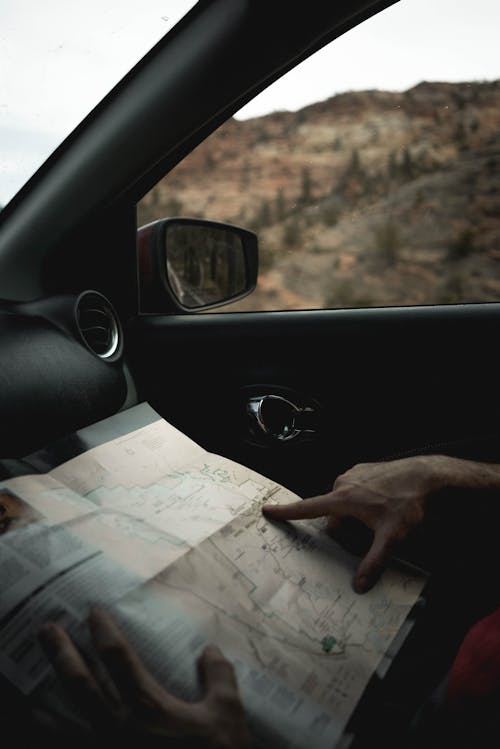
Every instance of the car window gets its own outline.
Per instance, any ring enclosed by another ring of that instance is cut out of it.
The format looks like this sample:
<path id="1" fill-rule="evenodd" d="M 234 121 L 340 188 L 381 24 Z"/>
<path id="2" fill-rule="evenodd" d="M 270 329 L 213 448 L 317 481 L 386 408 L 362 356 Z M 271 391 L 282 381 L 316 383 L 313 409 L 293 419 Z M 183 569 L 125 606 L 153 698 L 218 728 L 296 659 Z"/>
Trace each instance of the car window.
<path id="1" fill-rule="evenodd" d="M 84 4 L 62 0 L 0 0 L 2 59 L 0 70 L 1 97 L 0 106 L 0 206 L 5 205 L 63 140 L 147 51 L 195 4 L 195 0 L 150 0 L 146 3 L 139 3 L 135 0 L 87 0 Z"/>
<path id="2" fill-rule="evenodd" d="M 500 17 L 496 2 L 478 0 L 473 4 L 408 0 L 391 7 L 340 38 L 285 76 L 220 128 L 149 192 L 138 206 L 139 225 L 164 216 L 194 216 L 233 223 L 253 230 L 259 235 L 259 282 L 251 296 L 220 311 L 306 309 L 441 304 L 500 300 L 500 70 L 495 33 Z"/>

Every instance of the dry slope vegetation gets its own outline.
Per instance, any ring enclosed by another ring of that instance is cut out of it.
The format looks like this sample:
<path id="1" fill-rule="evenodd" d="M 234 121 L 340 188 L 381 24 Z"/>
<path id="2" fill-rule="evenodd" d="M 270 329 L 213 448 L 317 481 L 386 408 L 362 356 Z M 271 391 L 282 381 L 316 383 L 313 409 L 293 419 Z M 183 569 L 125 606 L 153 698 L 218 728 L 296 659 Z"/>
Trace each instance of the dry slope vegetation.
<path id="1" fill-rule="evenodd" d="M 140 224 L 163 216 L 184 215 L 227 221 L 255 230 L 259 234 L 261 260 L 258 290 L 233 309 L 276 309 L 442 303 L 500 299 L 500 81 L 480 83 L 422 83 L 403 93 L 376 91 L 345 93 L 295 112 L 280 112 L 246 121 L 229 120 L 143 198 L 138 210 Z"/>

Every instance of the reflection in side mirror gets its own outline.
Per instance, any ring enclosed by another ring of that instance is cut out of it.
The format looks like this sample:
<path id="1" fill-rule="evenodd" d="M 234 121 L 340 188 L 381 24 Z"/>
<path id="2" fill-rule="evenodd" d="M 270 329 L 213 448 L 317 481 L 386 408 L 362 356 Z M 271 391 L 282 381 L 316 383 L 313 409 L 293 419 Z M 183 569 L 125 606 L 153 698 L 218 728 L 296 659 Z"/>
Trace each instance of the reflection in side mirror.
<path id="1" fill-rule="evenodd" d="M 194 218 L 169 218 L 159 220 L 138 228 L 137 235 L 138 268 L 141 312 L 152 313 L 201 311 L 243 298 L 253 291 L 257 283 L 258 263 L 258 242 L 254 233 L 233 225 Z"/>
<path id="2" fill-rule="evenodd" d="M 211 307 L 239 297 L 247 291 L 247 264 L 242 232 L 234 227 L 213 222 L 198 222 L 188 219 L 174 220 L 167 224 L 165 232 L 165 251 L 167 278 L 171 290 L 181 305 L 188 309 Z"/>

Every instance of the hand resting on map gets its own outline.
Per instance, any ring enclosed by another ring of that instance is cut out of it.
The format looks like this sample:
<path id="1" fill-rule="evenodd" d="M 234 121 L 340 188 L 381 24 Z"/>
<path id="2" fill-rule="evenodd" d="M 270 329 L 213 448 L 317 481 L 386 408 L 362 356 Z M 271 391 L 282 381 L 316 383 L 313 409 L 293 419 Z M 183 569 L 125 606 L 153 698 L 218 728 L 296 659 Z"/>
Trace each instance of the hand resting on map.
<path id="1" fill-rule="evenodd" d="M 112 618 L 105 611 L 94 609 L 89 618 L 89 626 L 96 651 L 111 680 L 99 678 L 90 668 L 64 629 L 53 623 L 45 624 L 40 633 L 40 642 L 69 695 L 82 710 L 99 738 L 109 745 L 109 739 L 118 735 L 141 740 L 146 745 L 164 746 L 165 741 L 176 739 L 175 744 L 184 748 L 245 749 L 250 745 L 244 710 L 239 695 L 233 668 L 218 649 L 213 647 L 206 648 L 199 661 L 200 674 L 206 692 L 200 702 L 186 702 L 165 691 L 147 670 Z"/>
<path id="2" fill-rule="evenodd" d="M 444 488 L 462 488 L 467 489 L 500 488 L 500 466 L 482 463 L 440 455 L 418 456 L 385 462 L 358 464 L 336 479 L 331 491 L 326 494 L 285 505 L 265 505 L 262 510 L 269 518 L 280 520 L 293 520 L 309 518 L 326 517 L 329 531 L 335 532 L 344 518 L 355 518 L 373 531 L 373 540 L 368 551 L 360 563 L 353 583 L 357 592 L 365 592 L 372 588 L 397 546 L 407 538 L 408 534 L 422 523 L 428 498 L 434 493 Z"/>

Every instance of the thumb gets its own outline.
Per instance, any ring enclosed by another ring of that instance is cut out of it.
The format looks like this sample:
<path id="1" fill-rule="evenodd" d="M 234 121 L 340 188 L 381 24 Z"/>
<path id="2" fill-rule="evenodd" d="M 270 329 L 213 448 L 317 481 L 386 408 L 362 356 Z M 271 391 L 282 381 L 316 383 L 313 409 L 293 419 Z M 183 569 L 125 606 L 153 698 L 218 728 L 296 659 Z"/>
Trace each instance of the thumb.
<path id="1" fill-rule="evenodd" d="M 354 581 L 354 587 L 357 593 L 363 593 L 369 591 L 375 584 L 381 575 L 388 560 L 391 554 L 394 542 L 391 536 L 381 528 L 375 534 L 371 547 L 359 565 Z"/>
<path id="2" fill-rule="evenodd" d="M 237 692 L 237 682 L 233 666 L 216 646 L 207 646 L 201 656 L 199 662 L 199 666 L 203 682 L 205 686 L 207 696 L 230 692 Z"/>

